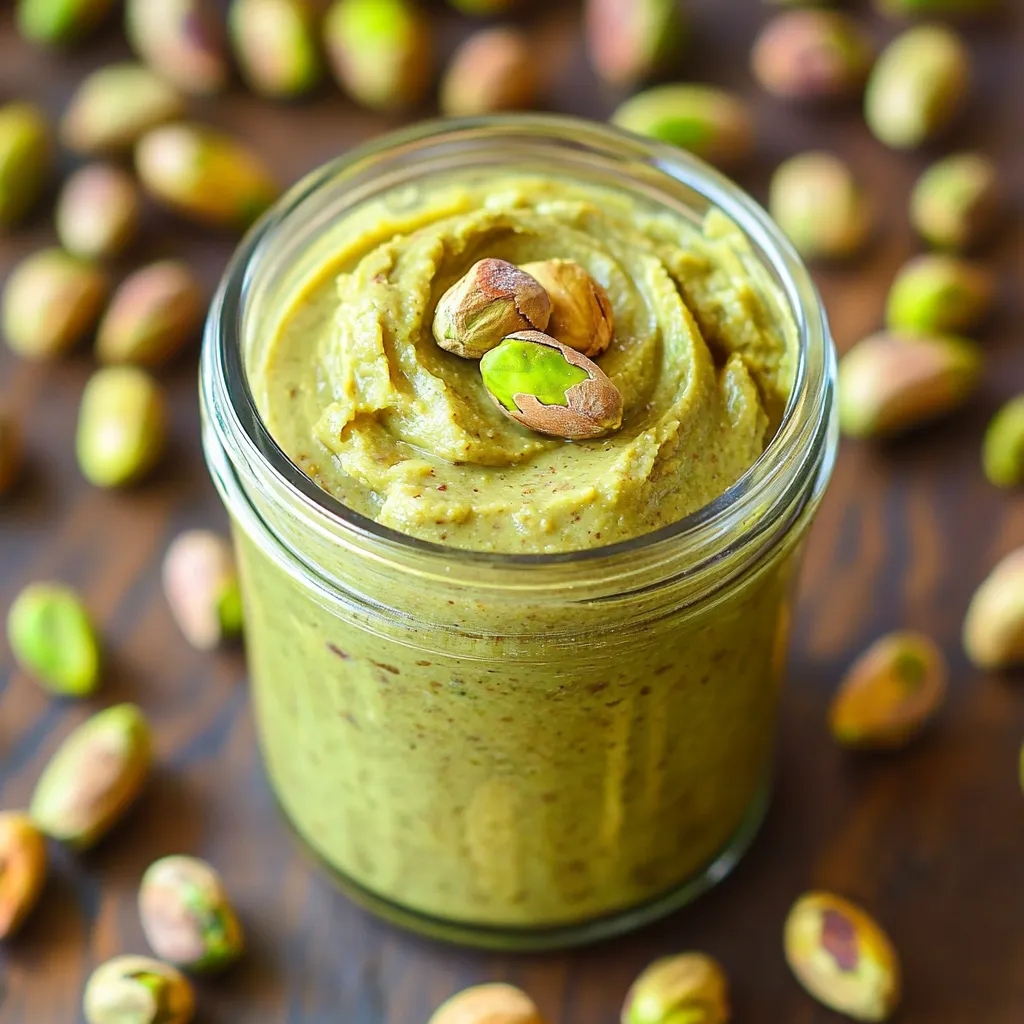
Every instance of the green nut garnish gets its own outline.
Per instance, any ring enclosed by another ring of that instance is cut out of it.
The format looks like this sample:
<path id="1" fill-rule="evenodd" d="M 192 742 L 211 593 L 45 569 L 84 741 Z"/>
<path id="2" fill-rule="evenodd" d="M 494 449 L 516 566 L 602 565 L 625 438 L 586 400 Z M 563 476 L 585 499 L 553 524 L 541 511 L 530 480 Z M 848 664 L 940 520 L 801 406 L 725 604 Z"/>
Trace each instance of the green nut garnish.
<path id="1" fill-rule="evenodd" d="M 157 960 L 141 956 L 118 956 L 98 967 L 89 978 L 84 994 L 83 1007 L 87 1024 L 188 1024 L 193 1018 L 195 1007 L 194 995 L 190 982 L 176 969 Z"/>
<path id="2" fill-rule="evenodd" d="M 537 1007 L 526 993 L 510 985 L 499 983 L 492 983 L 471 987 L 453 996 L 437 1009 L 427 1024 L 545 1024 Z"/>
<path id="3" fill-rule="evenodd" d="M 151 743 L 149 727 L 140 709 L 132 704 L 121 704 L 97 713 L 72 732 L 53 755 L 36 785 L 30 807 L 30 815 L 37 826 L 50 837 L 67 843 L 77 849 L 86 849 L 97 843 L 125 813 L 141 792 L 149 772 L 151 761 Z"/>
<path id="4" fill-rule="evenodd" d="M 912 259 L 901 268 L 891 286 L 886 305 L 886 324 L 892 330 L 946 334 L 972 331 L 990 311 L 995 292 L 994 276 L 985 268 L 950 255 L 940 254 L 926 254 Z"/>
<path id="5" fill-rule="evenodd" d="M 132 176 L 120 168 L 103 164 L 93 164 L 78 170 L 67 181 L 59 197 L 55 213 L 55 222 L 58 235 L 66 251 L 85 259 L 102 259 L 115 257 L 130 243 L 137 231 L 141 213 L 141 197 Z"/>
<path id="6" fill-rule="evenodd" d="M 229 13 L 229 27 L 232 42 L 244 79 L 255 92 L 273 98 L 291 98 L 307 92 L 319 82 L 323 71 L 315 30 L 314 11 L 308 0 L 233 0 Z"/>
<path id="7" fill-rule="evenodd" d="M 509 417 L 539 433 L 575 440 L 600 437 L 619 428 L 622 420 L 623 406 L 621 393 L 597 365 L 581 353 L 538 331 L 522 331 L 509 336 L 481 359 L 480 370 L 485 387 L 499 408 Z"/>
<path id="8" fill-rule="evenodd" d="M 0 497 L 13 486 L 20 472 L 22 461 L 22 446 L 20 430 L 16 420 L 0 411 Z"/>
<path id="9" fill-rule="evenodd" d="M 585 36 L 592 64 L 599 77 L 614 85 L 623 86 L 633 85 L 650 77 L 659 70 L 680 50 L 686 34 L 678 4 L 673 0 L 587 0 L 585 8 Z"/>
<path id="10" fill-rule="evenodd" d="M 1024 483 L 1024 395 L 1019 395 L 1006 403 L 991 420 L 985 434 L 982 449 L 982 463 L 986 477 L 997 487 L 1012 488 Z"/>
<path id="11" fill-rule="evenodd" d="M 10 608 L 7 621 L 7 633 L 12 652 L 21 667 L 47 690 L 58 695 L 82 697 L 94 692 L 99 682 L 100 650 L 94 627 L 78 595 L 68 586 L 50 583 L 34 583 L 23 589 Z"/>
<path id="12" fill-rule="evenodd" d="M 728 1024 L 730 1017 L 727 979 L 720 965 L 713 958 L 701 953 L 688 953 L 663 958 L 650 965 L 636 980 L 628 993 L 621 1015 L 622 1024 Z"/>
<path id="13" fill-rule="evenodd" d="M 99 25 L 113 8 L 115 0 L 19 0 L 16 19 L 18 29 L 23 36 L 34 42 L 46 44 L 64 44 L 81 38 Z"/>
<path id="14" fill-rule="evenodd" d="M 968 608 L 963 627 L 963 642 L 965 650 L 972 663 L 983 669 L 1004 669 L 1024 663 L 1024 548 L 1019 548 L 1002 559 L 977 589 Z"/>
<path id="15" fill-rule="evenodd" d="M 918 180 L 911 198 L 911 218 L 915 228 L 924 239 L 934 246 L 960 250 L 972 247 L 987 236 L 996 225 L 1002 206 L 1002 199 L 997 167 L 990 159 L 978 153 L 963 153 L 947 157 L 932 165 Z"/>
<path id="16" fill-rule="evenodd" d="M 202 860 L 185 856 L 169 856 L 154 862 L 144 874 L 139 891 L 139 913 L 146 938 L 156 955 L 182 968 L 195 971 L 214 971 L 222 969 L 237 959 L 243 950 L 242 929 L 217 872 Z"/>
<path id="17" fill-rule="evenodd" d="M 49 125 L 42 110 L 30 103 L 18 102 L 0 106 L 0 232 L 18 223 L 28 214 L 47 184 L 51 170 L 52 156 Z"/>
<path id="18" fill-rule="evenodd" d="M 44 887 L 47 869 L 47 851 L 44 837 L 26 814 L 15 812 L 0 812 L 0 941 L 14 934 L 34 907 Z"/>

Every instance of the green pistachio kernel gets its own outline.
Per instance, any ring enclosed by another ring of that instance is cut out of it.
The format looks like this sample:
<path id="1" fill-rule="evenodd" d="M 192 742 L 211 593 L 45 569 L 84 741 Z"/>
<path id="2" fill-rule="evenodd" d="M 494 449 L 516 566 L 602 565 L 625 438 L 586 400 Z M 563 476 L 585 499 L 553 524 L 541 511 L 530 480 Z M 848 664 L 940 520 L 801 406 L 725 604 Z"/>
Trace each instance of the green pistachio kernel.
<path id="1" fill-rule="evenodd" d="M 544 404 L 568 406 L 566 394 L 569 388 L 588 379 L 586 370 L 569 364 L 557 350 L 526 341 L 513 339 L 505 341 L 485 355 L 481 362 L 481 371 L 485 385 L 493 396 L 508 410 L 517 411 L 516 394 L 531 394 Z"/>
<path id="2" fill-rule="evenodd" d="M 1012 488 L 1024 483 L 1024 395 L 1018 395 L 1003 406 L 992 419 L 985 433 L 982 451 L 982 459 L 985 475 L 994 485 L 1004 488 Z"/>
<path id="3" fill-rule="evenodd" d="M 918 180 L 911 197 L 911 218 L 915 228 L 924 239 L 934 246 L 958 250 L 968 249 L 984 239 L 996 225 L 1002 206 L 998 171 L 994 162 L 981 154 L 968 152 L 949 156 L 932 165 Z"/>
<path id="4" fill-rule="evenodd" d="M 968 332 L 977 327 L 990 310 L 995 295 L 995 284 L 992 274 L 985 268 L 950 255 L 935 253 L 915 257 L 901 268 L 891 286 L 886 305 L 886 321 L 889 329 L 932 334 L 942 334 Z"/>

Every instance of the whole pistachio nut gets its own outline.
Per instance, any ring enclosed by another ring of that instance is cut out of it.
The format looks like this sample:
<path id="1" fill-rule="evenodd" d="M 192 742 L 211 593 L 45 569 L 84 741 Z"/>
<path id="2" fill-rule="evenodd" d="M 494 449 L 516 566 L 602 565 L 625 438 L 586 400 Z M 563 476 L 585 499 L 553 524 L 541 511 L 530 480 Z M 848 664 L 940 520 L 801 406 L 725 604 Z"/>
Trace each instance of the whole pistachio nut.
<path id="1" fill-rule="evenodd" d="M 0 106 L 0 232 L 18 223 L 29 213 L 47 184 L 51 172 L 52 154 L 50 131 L 45 114 L 32 103 L 13 102 Z"/>
<path id="2" fill-rule="evenodd" d="M 427 1024 L 545 1024 L 536 1005 L 523 991 L 510 985 L 498 983 L 491 983 L 473 987 L 456 994 L 439 1007 L 429 1020 Z"/>
<path id="3" fill-rule="evenodd" d="M 18 0 L 16 21 L 19 32 L 26 38 L 34 42 L 50 45 L 74 42 L 86 35 L 102 23 L 115 4 L 115 0 Z"/>
<path id="4" fill-rule="evenodd" d="M 79 466 L 85 478 L 98 487 L 121 487 L 137 481 L 155 467 L 164 451 L 166 428 L 166 406 L 160 386 L 147 372 L 136 366 L 111 366 L 96 371 L 86 385 L 80 406 L 76 438 L 76 452 Z"/>
<path id="5" fill-rule="evenodd" d="M 965 650 L 972 663 L 982 669 L 1002 669 L 1024 663 L 1024 548 L 1019 548 L 1006 556 L 997 564 L 972 597 L 963 626 L 963 642 Z"/>
<path id="6" fill-rule="evenodd" d="M 156 861 L 146 870 L 141 883 L 138 900 L 141 923 L 148 943 L 158 957 L 186 970 L 197 971 L 216 971 L 226 967 L 240 956 L 244 942 L 241 926 L 217 872 L 204 861 L 189 856 L 169 856 Z"/>
<path id="7" fill-rule="evenodd" d="M 472 16 L 488 16 L 502 13 L 511 9 L 518 4 L 519 0 L 448 0 L 450 6 L 464 14 Z"/>
<path id="8" fill-rule="evenodd" d="M 769 208 L 775 220 L 805 258 L 839 259 L 852 256 L 863 248 L 870 234 L 873 222 L 870 205 L 848 166 L 839 158 L 826 152 L 810 152 L 795 156 L 782 163 L 773 175 L 770 187 Z"/>
<path id="9" fill-rule="evenodd" d="M 22 446 L 20 430 L 14 417 L 0 411 L 0 496 L 11 489 L 18 477 L 22 463 Z"/>
<path id="10" fill-rule="evenodd" d="M 83 998 L 83 1010 L 88 1024 L 188 1024 L 193 1019 L 195 1008 L 194 995 L 190 981 L 176 969 L 158 960 L 141 956 L 128 955 L 116 957 L 100 965 L 88 979 Z"/>
<path id="11" fill-rule="evenodd" d="M 673 0 L 585 0 L 585 37 L 591 61 L 597 74 L 608 83 L 618 86 L 635 85 L 656 73 L 680 50 L 685 36 L 679 5 Z"/>
<path id="12" fill-rule="evenodd" d="M 982 462 L 985 474 L 989 481 L 1000 488 L 1012 488 L 1024 483 L 1024 395 L 1018 395 L 1003 405 L 990 422 L 985 434 L 982 449 Z"/>
<path id="13" fill-rule="evenodd" d="M 784 943 L 786 959 L 795 976 L 808 993 L 824 1005 L 857 1021 L 886 1022 L 898 1004 L 900 995 L 900 967 L 896 952 L 885 932 L 860 908 L 840 897 L 826 892 L 811 892 L 799 898 L 790 911 L 785 924 Z"/>
<path id="14" fill-rule="evenodd" d="M 943 702 L 947 688 L 948 672 L 944 656 L 932 640 L 924 635 L 908 632 L 895 632 L 880 638 L 858 657 L 847 673 L 830 707 L 829 722 L 833 736 L 845 746 L 881 749 L 895 749 L 904 746 L 914 738 Z"/>
<path id="15" fill-rule="evenodd" d="M 933 253 L 913 258 L 901 268 L 891 286 L 886 305 L 886 322 L 889 329 L 928 333 L 945 333 L 968 332 L 977 326 L 990 311 L 996 291 L 992 274 L 985 268 L 950 255 Z"/>
<path id="16" fill-rule="evenodd" d="M 55 694 L 80 697 L 93 693 L 98 685 L 100 668 L 100 650 L 94 626 L 78 594 L 69 587 L 54 583 L 33 583 L 21 591 L 9 610 L 7 622 L 7 633 L 12 652 L 22 668 L 46 689 Z"/>
<path id="17" fill-rule="evenodd" d="M 60 355 L 69 350 L 94 327 L 109 291 L 109 279 L 102 270 L 57 248 L 48 248 L 35 253 L 18 264 L 7 279 L 2 295 L 2 317 L 4 334 L 11 349 L 25 358 L 45 359 Z"/>
<path id="18" fill-rule="evenodd" d="M 730 1014 L 727 978 L 718 962 L 703 953 L 686 953 L 660 959 L 651 964 L 635 981 L 626 998 L 621 1015 L 621 1024 L 729 1024 Z"/>
<path id="19" fill-rule="evenodd" d="M 44 887 L 47 869 L 47 851 L 44 837 L 26 814 L 15 812 L 0 812 L 0 941 L 14 934 L 34 907 Z"/>
<path id="20" fill-rule="evenodd" d="M 524 31 L 507 27 L 479 30 L 468 38 L 455 52 L 442 81 L 440 95 L 440 108 L 447 117 L 476 116 L 499 111 L 526 109 L 534 105 L 538 92 L 537 58 L 529 38 Z"/>
<path id="21" fill-rule="evenodd" d="M 185 110 L 183 98 L 177 90 L 146 67 L 133 63 L 120 63 L 99 68 L 83 80 L 72 97 L 60 123 L 60 139 L 72 150 L 85 154 L 123 151 L 131 147 L 145 132 L 158 125 L 182 116 Z"/>
<path id="22" fill-rule="evenodd" d="M 995 226 L 1002 209 L 1002 197 L 997 168 L 993 162 L 982 154 L 968 152 L 949 156 L 932 165 L 918 180 L 911 197 L 911 218 L 915 228 L 926 241 L 937 247 L 962 250 L 972 247 L 985 238 Z"/>
<path id="23" fill-rule="evenodd" d="M 222 91 L 228 83 L 229 73 L 224 33 L 216 3 L 211 0 L 126 0 L 125 26 L 129 41 L 137 55 L 162 77 L 186 93 L 204 96 Z"/>
<path id="24" fill-rule="evenodd" d="M 881 332 L 862 340 L 841 358 L 839 370 L 839 420 L 844 434 L 853 437 L 872 437 L 898 434 L 949 413 L 965 403 L 975 392 L 981 376 L 982 357 L 978 347 L 967 339 L 893 334 Z"/>
<path id="25" fill-rule="evenodd" d="M 752 119 L 744 102 L 732 93 L 711 86 L 684 84 L 658 86 L 638 94 L 625 102 L 613 113 L 612 122 L 619 127 L 684 148 L 715 165 L 727 167 L 737 164 L 749 155 L 753 145 Z"/>
<path id="26" fill-rule="evenodd" d="M 245 228 L 264 212 L 278 196 L 280 189 L 260 157 L 235 139 L 199 125 L 179 124 L 154 129 L 140 140 L 136 149 L 136 169 L 143 186 L 153 197 L 198 222 L 226 228 Z"/>
<path id="27" fill-rule="evenodd" d="M 874 48 L 869 36 L 854 18 L 842 12 L 811 10 L 797 10 L 779 14 L 765 27 L 755 43 L 752 54 L 753 74 L 767 91 L 782 98 L 803 101 L 831 100 L 856 94 L 862 89 L 874 58 Z"/>
<path id="28" fill-rule="evenodd" d="M 439 346 L 464 358 L 478 359 L 501 342 L 503 338 L 518 330 L 545 330 L 551 317 L 551 302 L 547 292 L 532 276 L 504 260 L 489 258 L 475 263 L 466 274 L 443 294 L 437 305 L 433 322 L 433 335 Z"/>
<path id="29" fill-rule="evenodd" d="M 574 261 L 554 259 L 525 264 L 520 268 L 538 282 L 547 293 L 551 304 L 551 315 L 545 331 L 561 343 L 579 351 L 590 358 L 597 358 L 607 349 L 613 337 L 614 319 L 611 304 L 606 291 L 584 268 Z"/>
<path id="30" fill-rule="evenodd" d="M 969 54 L 961 38 L 948 28 L 936 25 L 922 25 L 908 30 L 893 41 L 881 54 L 869 78 L 865 98 L 865 114 L 869 128 L 880 141 L 896 149 L 915 148 L 938 134 L 952 122 L 962 107 L 970 85 L 971 69 Z"/>
<path id="31" fill-rule="evenodd" d="M 229 13 L 229 27 L 232 44 L 243 76 L 252 90 L 269 98 L 292 98 L 308 92 L 316 86 L 322 77 L 323 69 L 318 43 L 314 10 L 308 0 L 233 0 Z"/>
<path id="32" fill-rule="evenodd" d="M 171 611 L 184 636 L 193 647 L 204 650 L 212 649 L 238 636 L 243 628 L 242 606 L 236 567 L 230 543 L 224 538 L 210 531 L 194 530 L 179 535 L 168 548 L 163 565 L 163 585 Z"/>
<path id="33" fill-rule="evenodd" d="M 484 385 L 496 405 L 508 416 L 535 432 L 572 440 L 580 440 L 600 437 L 618 429 L 622 423 L 623 405 L 620 391 L 597 365 L 580 352 L 539 331 L 519 331 L 509 336 L 482 357 L 480 367 Z"/>
<path id="34" fill-rule="evenodd" d="M 423 99 L 430 85 L 434 64 L 433 40 L 430 22 L 410 0 L 336 0 L 327 13 L 324 25 L 324 38 L 329 61 L 338 83 L 359 103 L 369 108 L 387 111 L 401 110 L 415 105 Z"/>
<path id="35" fill-rule="evenodd" d="M 96 844 L 125 813 L 139 795 L 149 773 L 151 761 L 151 743 L 149 727 L 140 709 L 132 704 L 120 704 L 97 713 L 75 729 L 64 741 L 50 760 L 37 783 L 30 806 L 30 814 L 35 824 L 47 835 L 82 851 Z"/>
<path id="36" fill-rule="evenodd" d="M 134 271 L 117 289 L 97 330 L 96 353 L 100 362 L 108 364 L 129 363 L 146 367 L 158 367 L 172 359 L 200 330 L 206 308 L 202 287 L 188 264 L 178 260 L 163 260 Z"/>
<path id="37" fill-rule="evenodd" d="M 970 17 L 985 15 L 1002 8 L 1005 0 L 875 0 L 875 6 L 883 15 L 898 17 Z"/>
<path id="38" fill-rule="evenodd" d="M 133 177 L 120 168 L 104 164 L 93 164 L 80 169 L 67 180 L 58 199 L 55 214 L 56 232 L 66 251 L 86 259 L 111 258 L 121 253 L 137 234 L 141 213 L 141 198 Z"/>

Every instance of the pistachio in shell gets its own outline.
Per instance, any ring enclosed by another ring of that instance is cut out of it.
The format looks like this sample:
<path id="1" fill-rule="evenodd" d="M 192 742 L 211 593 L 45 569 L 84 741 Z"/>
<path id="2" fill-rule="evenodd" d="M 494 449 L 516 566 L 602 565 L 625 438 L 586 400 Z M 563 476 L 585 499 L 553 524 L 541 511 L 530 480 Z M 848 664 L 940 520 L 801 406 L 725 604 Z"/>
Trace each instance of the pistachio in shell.
<path id="1" fill-rule="evenodd" d="M 315 87 L 322 77 L 323 69 L 317 37 L 316 12 L 309 0 L 232 0 L 228 21 L 231 40 L 244 80 L 255 93 L 274 99 L 287 99 L 303 95 Z"/>
<path id="2" fill-rule="evenodd" d="M 11 489 L 19 476 L 23 459 L 21 435 L 17 420 L 12 416 L 7 414 L 0 410 L 0 498 Z"/>
<path id="3" fill-rule="evenodd" d="M 1005 669 L 1024 663 L 1024 548 L 1018 548 L 1007 555 L 995 566 L 973 595 L 963 625 L 963 646 L 972 663 L 979 668 L 989 670 Z"/>
<path id="4" fill-rule="evenodd" d="M 551 313 L 546 332 L 563 344 L 575 349 L 592 359 L 601 355 L 611 343 L 614 331 L 614 315 L 607 292 L 580 264 L 570 260 L 553 259 L 525 264 L 520 268 L 540 284 L 550 298 Z"/>
<path id="5" fill-rule="evenodd" d="M 195 1000 L 191 982 L 175 968 L 158 960 L 142 956 L 126 955 L 116 957 L 100 965 L 88 979 L 83 998 L 83 1009 L 87 1024 L 189 1024 L 195 1013 Z"/>
<path id="6" fill-rule="evenodd" d="M 34 907 L 44 887 L 47 869 L 47 851 L 44 837 L 25 813 L 0 811 L 0 940 L 6 939 L 16 932 Z"/>
<path id="7" fill-rule="evenodd" d="M 995 296 L 995 282 L 992 273 L 985 267 L 949 254 L 931 253 L 913 258 L 900 269 L 891 286 L 886 305 L 886 323 L 890 330 L 945 334 L 971 331 L 978 326 L 989 313 Z"/>
<path id="8" fill-rule="evenodd" d="M 491 983 L 472 987 L 456 994 L 439 1007 L 429 1020 L 427 1024 L 546 1024 L 536 1005 L 527 994 L 514 986 L 498 983 Z"/>
<path id="9" fill-rule="evenodd" d="M 102 23 L 113 8 L 116 0 L 17 0 L 16 23 L 20 34 L 32 42 L 48 45 L 62 45 L 78 41 L 98 27 Z"/>
<path id="10" fill-rule="evenodd" d="M 45 113 L 34 104 L 25 102 L 12 102 L 0 106 L 0 233 L 22 221 L 31 211 L 48 183 L 52 167 L 52 147 L 48 122 Z"/>
<path id="11" fill-rule="evenodd" d="M 30 814 L 37 827 L 48 836 L 81 850 L 94 846 L 126 812 L 140 794 L 149 773 L 151 760 L 151 741 L 149 727 L 140 709 L 132 704 L 120 704 L 97 713 L 75 729 L 63 742 L 49 761 L 37 783 L 30 805 Z"/>
<path id="12" fill-rule="evenodd" d="M 141 214 L 141 198 L 133 177 L 120 168 L 106 164 L 92 164 L 79 169 L 67 180 L 59 196 L 55 212 L 56 231 L 67 252 L 85 259 L 105 259 L 115 257 L 125 249 L 137 233 Z"/>
<path id="13" fill-rule="evenodd" d="M 991 420 L 985 433 L 982 448 L 982 464 L 986 476 L 995 486 L 1010 489 L 1024 483 L 1024 395 L 1018 395 L 1003 405 Z"/>
<path id="14" fill-rule="evenodd" d="M 497 27 L 478 31 L 470 36 L 455 52 L 442 81 L 440 93 L 440 107 L 445 116 L 456 117 L 478 116 L 501 111 L 528 109 L 536 102 L 539 86 L 536 53 L 526 32 L 510 27 Z"/>
<path id="15" fill-rule="evenodd" d="M 692 952 L 662 958 L 651 964 L 634 982 L 626 998 L 621 1015 L 621 1024 L 730 1024 L 730 1010 L 727 978 L 719 963 L 707 954 Z"/>
<path id="16" fill-rule="evenodd" d="M 604 81 L 617 86 L 632 86 L 647 79 L 663 68 L 681 48 L 686 35 L 679 5 L 673 0 L 586 0 L 584 12 L 584 33 L 592 65 L 597 73 Z"/>
<path id="17" fill-rule="evenodd" d="M 997 224 L 1003 205 L 998 169 L 993 161 L 980 153 L 966 152 L 947 156 L 929 167 L 916 182 L 911 199 L 911 220 L 918 233 L 932 246 L 964 251 L 973 247 L 990 235 Z"/>

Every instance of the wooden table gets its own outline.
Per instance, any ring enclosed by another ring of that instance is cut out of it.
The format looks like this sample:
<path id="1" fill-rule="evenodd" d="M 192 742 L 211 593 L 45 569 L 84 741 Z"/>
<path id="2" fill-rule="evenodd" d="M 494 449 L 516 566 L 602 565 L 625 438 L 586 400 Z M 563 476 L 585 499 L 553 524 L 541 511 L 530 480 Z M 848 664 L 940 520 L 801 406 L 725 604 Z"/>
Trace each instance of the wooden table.
<path id="1" fill-rule="evenodd" d="M 0 1011 L 3 1024 L 68 1024 L 79 1019 L 80 990 L 92 966 L 115 953 L 145 950 L 133 900 L 138 880 L 148 862 L 167 852 L 194 851 L 222 868 L 248 925 L 252 948 L 242 964 L 223 979 L 201 983 L 201 1022 L 228 1024 L 422 1024 L 444 996 L 476 981 L 501 978 L 529 989 L 553 1024 L 614 1024 L 629 980 L 654 956 L 693 947 L 720 956 L 733 980 L 737 1023 L 820 1024 L 838 1019 L 801 993 L 784 965 L 779 934 L 788 905 L 805 888 L 824 886 L 860 900 L 886 924 L 902 954 L 906 978 L 902 1024 L 1020 1024 L 1024 1019 L 1024 801 L 1017 780 L 1017 757 L 1024 730 L 1024 695 L 1012 679 L 982 676 L 967 665 L 957 638 L 968 597 L 996 557 L 1024 540 L 1024 509 L 1020 495 L 999 493 L 982 478 L 977 455 L 981 430 L 998 402 L 1023 386 L 1024 236 L 1018 221 L 986 255 L 1003 268 L 1003 304 L 985 338 L 989 360 L 983 395 L 951 423 L 878 450 L 847 443 L 810 543 L 784 713 L 775 804 L 754 849 L 729 881 L 696 905 L 631 938 L 568 954 L 525 957 L 459 951 L 399 933 L 350 905 L 295 847 L 277 817 L 257 754 L 241 656 L 196 654 L 179 638 L 161 595 L 157 567 L 166 544 L 183 527 L 225 524 L 200 454 L 193 355 L 165 375 L 173 397 L 173 447 L 164 470 L 152 483 L 127 493 L 101 493 L 82 482 L 71 452 L 78 397 L 91 364 L 86 354 L 49 366 L 25 364 L 0 348 L 0 400 L 23 418 L 32 465 L 17 493 L 0 505 L 0 610 L 30 580 L 61 577 L 81 588 L 102 627 L 110 658 L 102 693 L 87 706 L 48 700 L 0 648 L 0 775 L 3 807 L 23 806 L 50 751 L 90 709 L 128 698 L 142 703 L 156 725 L 160 767 L 148 795 L 112 838 L 84 858 L 59 857 L 38 913 L 1 955 L 8 992 Z M 863 261 L 819 274 L 840 351 L 878 325 L 887 282 L 915 246 L 905 214 L 907 190 L 927 158 L 890 153 L 869 137 L 854 108 L 820 116 L 802 114 L 756 94 L 746 71 L 747 48 L 764 14 L 756 0 L 691 0 L 698 44 L 679 73 L 736 85 L 755 101 L 762 135 L 759 161 L 742 180 L 759 195 L 776 160 L 803 147 L 833 147 L 848 157 L 879 200 L 883 231 Z M 826 704 L 846 664 L 873 636 L 899 625 L 926 630 L 942 642 L 952 663 L 953 691 L 937 725 L 906 754 L 852 757 L 836 749 L 823 726 Z M 390 123 L 353 108 L 332 89 L 304 105 L 278 109 L 235 91 L 194 111 L 251 139 L 289 180 Z M 970 31 L 978 66 L 978 95 L 954 142 L 997 152 L 1020 200 L 1024 163 L 1024 3 L 1011 0 L 1012 13 L 1000 26 Z M 116 32 L 65 58 L 35 52 L 14 37 L 8 3 L 0 15 L 0 100 L 29 94 L 57 113 L 84 71 L 125 52 Z M 591 79 L 579 43 L 572 9 L 538 3 L 544 65 L 553 69 L 555 108 L 603 118 L 616 100 Z M 214 285 L 233 241 L 194 231 L 155 211 L 137 257 L 186 254 Z M 30 226 L 0 244 L 0 271 L 54 236 L 42 213 Z M 446 48 L 466 24 L 438 10 Z M 880 39 L 894 28 L 873 20 Z"/>

